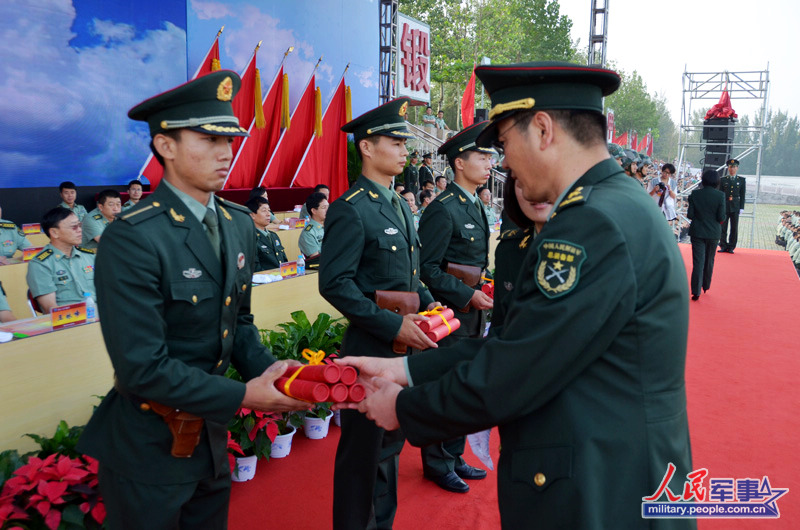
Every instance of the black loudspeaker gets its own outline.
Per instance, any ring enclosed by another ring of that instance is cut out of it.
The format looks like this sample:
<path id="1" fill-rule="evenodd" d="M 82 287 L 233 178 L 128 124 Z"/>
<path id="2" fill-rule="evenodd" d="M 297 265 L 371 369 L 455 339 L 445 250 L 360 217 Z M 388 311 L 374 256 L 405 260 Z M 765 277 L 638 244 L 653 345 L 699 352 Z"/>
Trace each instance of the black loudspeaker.
<path id="1" fill-rule="evenodd" d="M 488 120 L 488 109 L 475 109 L 475 123 L 477 123 Z"/>
<path id="2" fill-rule="evenodd" d="M 715 169 L 726 164 L 728 157 L 727 153 L 712 153 L 707 151 L 704 160 L 703 164 L 704 168 L 711 168 Z"/>
<path id="3" fill-rule="evenodd" d="M 732 143 L 734 138 L 734 130 L 735 118 L 713 118 L 704 121 L 704 124 L 702 138 L 709 142 L 728 143 Z"/>

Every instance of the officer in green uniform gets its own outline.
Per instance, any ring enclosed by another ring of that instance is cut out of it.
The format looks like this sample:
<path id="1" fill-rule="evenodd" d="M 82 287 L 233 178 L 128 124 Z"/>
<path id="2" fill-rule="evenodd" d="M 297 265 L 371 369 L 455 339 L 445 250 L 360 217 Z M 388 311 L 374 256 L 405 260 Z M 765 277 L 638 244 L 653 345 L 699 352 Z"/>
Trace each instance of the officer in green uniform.
<path id="1" fill-rule="evenodd" d="M 420 187 L 424 187 L 425 183 L 429 182 L 433 184 L 435 179 L 432 167 L 432 153 L 425 153 L 423 156 L 423 161 L 420 167 L 418 168 L 419 182 Z"/>
<path id="2" fill-rule="evenodd" d="M 467 127 L 442 145 L 437 153 L 445 155 L 454 172 L 454 179 L 426 209 L 420 221 L 419 235 L 421 244 L 420 267 L 422 281 L 427 285 L 435 299 L 454 310 L 462 325 L 453 334 L 439 341 L 439 346 L 448 346 L 463 338 L 483 337 L 487 310 L 492 308 L 492 299 L 480 289 L 488 261 L 489 225 L 481 202 L 475 191 L 489 180 L 494 151 L 490 148 L 478 147 L 475 141 L 488 122 L 484 121 Z M 464 436 L 422 448 L 423 475 L 445 490 L 463 493 L 469 491 L 469 486 L 461 479 L 484 479 L 487 471 L 472 467 L 462 459 L 465 441 Z M 453 267 L 472 267 L 474 278 L 470 279 L 449 270 Z"/>
<path id="3" fill-rule="evenodd" d="M 385 429 L 401 428 L 412 445 L 423 445 L 498 425 L 503 449 L 498 468 L 498 498 L 503 528 L 696 528 L 696 520 L 643 518 L 642 498 L 656 493 L 671 462 L 676 468 L 668 487 L 680 495 L 691 465 L 684 376 L 688 327 L 688 285 L 684 264 L 671 231 L 652 202 L 607 154 L 602 98 L 619 87 L 619 76 L 611 70 L 557 62 L 480 66 L 476 71 L 491 98 L 490 122 L 477 144 L 493 143 L 505 153 L 504 164 L 519 183 L 526 201 L 553 201 L 554 211 L 524 258 L 518 284 L 513 289 L 505 323 L 497 336 L 459 342 L 456 346 L 403 359 L 353 359 L 348 362 L 361 368 L 362 377 L 380 373 L 394 380 L 373 379 L 374 392 L 358 407 Z M 402 390 L 398 382 L 414 385 Z"/>
<path id="4" fill-rule="evenodd" d="M 739 160 L 732 158 L 727 161 L 728 175 L 720 179 L 719 189 L 725 195 L 726 213 L 726 218 L 722 225 L 721 238 L 719 242 L 720 249 L 719 252 L 733 254 L 737 244 L 738 238 L 738 226 L 739 216 L 743 211 L 745 203 L 746 189 L 746 182 L 745 178 L 737 176 L 739 165 Z M 730 225 L 730 233 L 728 228 Z"/>
<path id="5" fill-rule="evenodd" d="M 317 266 L 319 262 L 325 230 L 324 226 L 329 204 L 325 195 L 321 192 L 315 192 L 308 197 L 304 206 L 309 213 L 309 218 L 306 225 L 300 234 L 298 242 L 299 249 L 305 257 L 306 262 L 306 266 Z"/>
<path id="6" fill-rule="evenodd" d="M 25 236 L 22 230 L 14 223 L 8 220 L 2 219 L 2 208 L 0 208 L 0 264 L 4 264 L 5 258 L 12 258 L 17 251 L 33 246 Z"/>
<path id="7" fill-rule="evenodd" d="M 213 195 L 222 188 L 231 160 L 232 137 L 246 135 L 232 111 L 231 101 L 241 85 L 237 73 L 221 69 L 140 103 L 129 112 L 129 118 L 149 123 L 153 154 L 164 167 L 164 177 L 156 191 L 108 227 L 97 262 L 98 306 L 103 335 L 115 372 L 115 385 L 96 409 L 79 442 L 79 451 L 99 459 L 99 485 L 108 514 L 108 528 L 191 529 L 226 528 L 231 476 L 226 451 L 227 423 L 240 407 L 269 411 L 281 411 L 305 408 L 304 403 L 285 396 L 273 386 L 288 364 L 276 361 L 262 344 L 250 310 L 251 282 L 255 252 L 255 231 L 248 210 Z M 186 432 L 180 419 L 197 429 L 197 440 L 170 433 Z M 233 364 L 247 383 L 224 377 L 229 364 Z"/>
<path id="8" fill-rule="evenodd" d="M 416 150 L 409 155 L 409 164 L 403 169 L 403 176 L 405 189 L 413 191 L 415 197 L 419 191 L 420 184 L 419 179 L 419 169 L 417 166 L 419 159 L 419 155 Z"/>
<path id="9" fill-rule="evenodd" d="M 122 206 L 123 211 L 128 209 L 136 205 L 141 199 L 143 193 L 143 189 L 141 181 L 134 179 L 129 182 L 127 191 L 129 195 L 129 200 L 125 202 Z"/>
<path id="10" fill-rule="evenodd" d="M 79 246 L 82 239 L 81 223 L 77 220 L 77 216 L 68 210 L 59 206 L 47 212 L 41 223 L 43 232 L 50 238 L 50 243 L 28 263 L 27 280 L 30 291 L 43 313 L 48 314 L 52 308 L 83 301 L 86 291 L 95 299 L 95 250 Z"/>
<path id="11" fill-rule="evenodd" d="M 259 196 L 246 201 L 245 206 L 251 211 L 250 215 L 256 227 L 256 247 L 257 251 L 254 268 L 254 271 L 264 271 L 279 268 L 281 263 L 287 261 L 285 251 L 279 236 L 266 228 L 270 224 L 271 214 L 268 200 Z"/>
<path id="12" fill-rule="evenodd" d="M 85 216 L 82 222 L 83 240 L 83 244 L 86 248 L 97 249 L 100 240 L 103 233 L 106 228 L 116 217 L 121 212 L 122 208 L 120 195 L 116 190 L 107 189 L 99 192 L 97 203 L 97 208 Z"/>
<path id="13" fill-rule="evenodd" d="M 344 335 L 341 356 L 375 355 L 385 357 L 399 357 L 393 350 L 393 341 L 412 348 L 425 349 L 435 346 L 414 322 L 426 318 L 414 313 L 433 306 L 433 298 L 419 281 L 419 244 L 410 209 L 403 199 L 389 188 L 393 177 L 402 171 L 407 155 L 406 140 L 413 137 L 406 127 L 404 118 L 408 105 L 408 98 L 400 98 L 373 109 L 343 126 L 342 130 L 354 135 L 356 147 L 362 159 L 362 174 L 348 191 L 331 204 L 326 220 L 319 278 L 319 293 L 351 322 Z M 341 414 L 341 434 L 336 456 L 334 475 L 333 527 L 339 529 L 391 528 L 397 505 L 397 476 L 398 456 L 404 444 L 404 436 L 400 431 L 385 432 L 362 414 L 347 410 Z M 417 293 L 419 306 L 412 308 L 410 314 L 402 315 L 377 305 L 376 298 L 381 291 Z"/>
<path id="14" fill-rule="evenodd" d="M 76 215 L 81 222 L 87 214 L 87 211 L 84 206 L 76 203 L 77 195 L 77 189 L 74 183 L 70 181 L 64 181 L 59 186 L 59 191 L 62 201 L 59 205 L 60 206 L 68 209 Z"/>

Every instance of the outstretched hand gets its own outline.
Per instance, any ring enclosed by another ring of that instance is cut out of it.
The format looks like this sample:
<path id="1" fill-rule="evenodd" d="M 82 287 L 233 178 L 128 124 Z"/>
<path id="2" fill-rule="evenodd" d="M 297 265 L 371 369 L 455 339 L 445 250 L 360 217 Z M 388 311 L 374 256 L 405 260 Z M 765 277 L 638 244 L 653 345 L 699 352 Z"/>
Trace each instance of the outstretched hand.
<path id="1" fill-rule="evenodd" d="M 292 398 L 279 391 L 274 384 L 277 379 L 282 376 L 290 366 L 300 365 L 298 361 L 277 361 L 271 365 L 259 376 L 247 382 L 245 394 L 241 407 L 262 411 L 279 412 L 302 410 L 307 410 L 312 407 L 309 403 Z"/>
<path id="2" fill-rule="evenodd" d="M 375 377 L 366 383 L 367 389 L 367 398 L 358 404 L 358 410 L 366 414 L 367 418 L 372 420 L 380 427 L 386 430 L 395 430 L 400 427 L 396 412 L 397 395 L 402 391 L 402 387 L 395 383 L 379 377 Z"/>

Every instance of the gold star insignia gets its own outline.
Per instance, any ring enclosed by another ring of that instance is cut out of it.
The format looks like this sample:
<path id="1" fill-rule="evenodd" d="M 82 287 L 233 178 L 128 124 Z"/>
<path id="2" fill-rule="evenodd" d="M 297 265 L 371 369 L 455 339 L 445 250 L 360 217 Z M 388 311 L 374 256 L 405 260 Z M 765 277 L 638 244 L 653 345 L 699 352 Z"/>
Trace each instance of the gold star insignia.
<path id="1" fill-rule="evenodd" d="M 554 265 L 554 269 L 557 270 L 561 270 L 563 267 L 563 265 L 561 261 L 557 261 Z"/>

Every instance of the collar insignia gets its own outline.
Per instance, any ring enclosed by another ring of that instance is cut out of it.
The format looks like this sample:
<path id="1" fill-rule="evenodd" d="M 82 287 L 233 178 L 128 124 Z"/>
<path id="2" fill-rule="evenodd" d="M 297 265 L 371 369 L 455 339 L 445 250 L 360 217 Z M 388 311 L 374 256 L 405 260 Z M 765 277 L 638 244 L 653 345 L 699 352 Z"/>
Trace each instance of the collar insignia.
<path id="1" fill-rule="evenodd" d="M 225 208 L 223 208 L 220 206 L 218 206 L 221 211 L 222 211 L 223 215 L 228 221 L 232 221 L 232 218 Z"/>
<path id="2" fill-rule="evenodd" d="M 388 235 L 396 235 L 398 232 L 399 231 L 395 228 L 388 228 L 383 231 Z"/>
<path id="3" fill-rule="evenodd" d="M 459 199 L 462 203 L 466 203 L 467 199 L 461 195 L 459 195 Z"/>
<path id="4" fill-rule="evenodd" d="M 369 193 L 370 197 L 374 199 L 378 199 L 379 197 L 379 195 L 378 194 L 371 191 L 367 192 Z"/>
<path id="5" fill-rule="evenodd" d="M 177 213 L 173 208 L 170 208 L 170 214 L 175 221 L 183 223 L 185 220 L 185 216 L 178 214 Z"/>
<path id="6" fill-rule="evenodd" d="M 185 278 L 190 279 L 196 279 L 202 276 L 202 271 L 194 268 L 189 268 L 189 269 L 182 271 L 182 274 Z"/>

